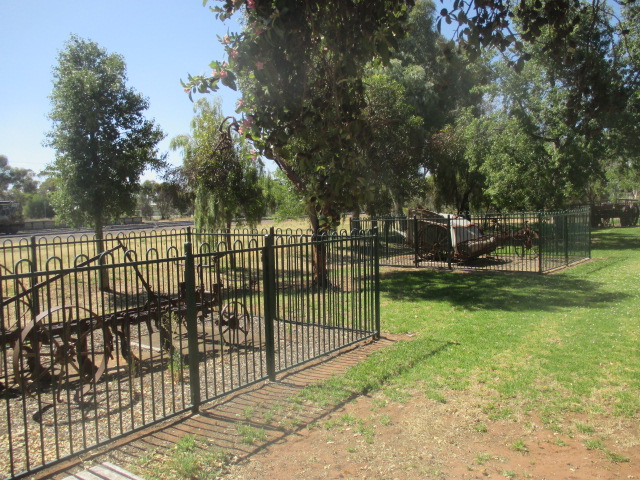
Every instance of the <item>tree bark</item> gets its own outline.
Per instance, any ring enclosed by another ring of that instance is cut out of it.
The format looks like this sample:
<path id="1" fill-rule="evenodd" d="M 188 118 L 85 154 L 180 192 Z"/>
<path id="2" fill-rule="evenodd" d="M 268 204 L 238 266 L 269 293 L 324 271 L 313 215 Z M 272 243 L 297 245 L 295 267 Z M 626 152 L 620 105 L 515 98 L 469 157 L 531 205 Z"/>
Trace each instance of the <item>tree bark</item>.
<path id="1" fill-rule="evenodd" d="M 392 199 L 394 214 L 399 217 L 403 216 L 403 206 L 401 202 L 396 199 L 398 198 L 394 195 L 392 195 Z"/>
<path id="2" fill-rule="evenodd" d="M 227 251 L 231 251 L 233 247 L 231 240 L 231 234 L 232 218 L 228 217 L 226 220 L 226 227 L 227 235 L 226 237 Z M 236 267 L 236 262 L 235 257 L 233 254 L 229 254 L 229 259 L 231 269 Z"/>
<path id="3" fill-rule="evenodd" d="M 320 224 L 316 211 L 311 211 L 309 216 L 313 232 L 313 254 L 312 258 L 313 264 L 313 284 L 320 288 L 326 288 L 329 284 L 327 264 L 327 252 L 326 243 L 322 242 L 321 241 L 324 232 L 320 230 Z"/>
<path id="4" fill-rule="evenodd" d="M 357 208 L 352 211 L 351 224 L 351 230 L 361 230 L 360 214 L 360 210 L 361 209 Z"/>
<path id="5" fill-rule="evenodd" d="M 104 237 L 103 222 L 102 218 L 98 217 L 95 220 L 96 253 L 99 254 L 105 252 L 104 241 Z M 100 290 L 104 292 L 110 291 L 110 287 L 108 270 L 100 267 L 99 272 L 99 278 Z"/>

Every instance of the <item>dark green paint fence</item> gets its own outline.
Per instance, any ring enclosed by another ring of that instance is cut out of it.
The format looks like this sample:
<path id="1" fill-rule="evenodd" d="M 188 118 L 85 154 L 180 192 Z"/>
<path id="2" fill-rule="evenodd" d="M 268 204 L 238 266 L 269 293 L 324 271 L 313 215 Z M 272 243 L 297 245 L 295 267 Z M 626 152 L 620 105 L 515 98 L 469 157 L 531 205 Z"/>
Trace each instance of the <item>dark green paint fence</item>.
<path id="1" fill-rule="evenodd" d="M 473 214 L 468 220 L 457 216 L 431 217 L 391 217 L 372 219 L 368 218 L 351 221 L 351 228 L 365 230 L 377 228 L 379 232 L 380 247 L 379 252 L 381 265 L 481 270 L 545 273 L 590 257 L 590 217 L 589 208 L 561 212 L 532 212 Z"/>
<path id="2" fill-rule="evenodd" d="M 6 259 L 0 277 L 1 307 L 0 405 L 5 419 L 0 429 L 0 478 L 19 478 L 53 463 L 184 412 L 199 410 L 200 404 L 266 379 L 275 379 L 278 373 L 368 338 L 379 336 L 379 277 L 374 233 L 313 237 L 304 232 L 287 231 L 262 235 L 257 232 L 201 233 L 186 231 L 108 237 L 108 252 L 96 257 L 94 239 L 33 239 L 14 245 L 6 241 L 0 253 Z M 108 276 L 109 288 L 103 291 L 98 288 L 101 276 Z"/>

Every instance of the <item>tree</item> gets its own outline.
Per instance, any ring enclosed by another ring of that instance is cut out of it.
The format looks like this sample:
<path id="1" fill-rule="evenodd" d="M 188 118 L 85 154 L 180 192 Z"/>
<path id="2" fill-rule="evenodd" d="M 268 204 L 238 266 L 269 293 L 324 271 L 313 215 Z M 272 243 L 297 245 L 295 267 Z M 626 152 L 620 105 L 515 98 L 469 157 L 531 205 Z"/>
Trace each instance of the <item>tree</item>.
<path id="1" fill-rule="evenodd" d="M 479 168 L 487 176 L 488 192 L 497 206 L 504 208 L 560 208 L 588 200 L 587 193 L 593 191 L 593 186 L 603 181 L 609 160 L 628 135 L 620 134 L 629 129 L 621 120 L 634 91 L 624 81 L 624 65 L 616 52 L 619 48 L 614 28 L 605 8 L 580 11 L 573 23 L 573 28 L 564 39 L 573 47 L 563 56 L 550 54 L 544 46 L 547 37 L 556 34 L 544 28 L 539 37 L 542 43 L 527 46 L 524 50 L 529 53 L 530 59 L 518 73 L 503 61 L 494 65 L 500 81 L 487 90 L 493 98 L 494 110 L 490 118 L 494 125 L 489 131 L 493 133 L 492 144 L 485 161 Z"/>
<path id="2" fill-rule="evenodd" d="M 406 36 L 398 41 L 399 45 L 387 67 L 379 67 L 378 71 L 390 78 L 383 87 L 389 89 L 395 81 L 403 87 L 402 101 L 412 107 L 412 117 L 421 119 L 421 126 L 415 124 L 409 137 L 414 142 L 410 150 L 394 149 L 399 151 L 382 177 L 395 181 L 395 191 L 403 193 L 394 203 L 403 204 L 418 191 L 426 173 L 437 188 L 436 204 L 454 204 L 459 211 L 468 211 L 471 198 L 476 199 L 478 187 L 477 176 L 469 169 L 465 156 L 456 155 L 459 150 L 453 129 L 445 125 L 457 123 L 457 118 L 478 111 L 482 96 L 473 88 L 486 82 L 488 75 L 484 60 L 479 58 L 473 66 L 463 55 L 456 51 L 454 43 L 436 32 L 434 26 L 435 7 L 431 1 L 421 0 L 416 3 L 409 13 Z M 375 135 L 376 143 L 392 139 L 393 135 Z M 409 116 L 405 121 L 398 122 L 405 130 L 412 123 Z M 381 97 L 387 104 L 394 96 L 389 92 Z M 397 214 L 402 211 L 396 206 Z"/>
<path id="3" fill-rule="evenodd" d="M 460 214 L 466 214 L 473 208 L 477 209 L 483 205 L 485 197 L 484 192 L 486 185 L 484 177 L 480 172 L 478 158 L 485 159 L 489 141 L 485 126 L 473 113 L 469 107 L 458 112 L 455 120 L 430 137 L 425 165 L 432 179 L 434 208 L 439 211 L 443 205 L 452 206 Z"/>
<path id="4" fill-rule="evenodd" d="M 462 0 L 439 0 L 442 7 L 436 29 L 441 30 L 443 20 L 448 24 L 456 25 L 455 35 L 460 45 L 471 58 L 476 58 L 490 50 L 499 51 L 507 60 L 509 65 L 519 71 L 532 56 L 527 47 L 536 43 L 547 57 L 557 62 L 565 62 L 575 54 L 576 39 L 573 35 L 576 27 L 585 15 L 608 17 L 608 21 L 620 35 L 625 36 L 628 32 L 628 25 L 623 25 L 610 3 L 627 8 L 633 6 L 637 0 L 618 1 L 596 0 L 525 0 L 516 2 L 508 1 Z"/>
<path id="5" fill-rule="evenodd" d="M 262 179 L 265 196 L 269 213 L 273 214 L 277 220 L 283 220 L 302 217 L 306 216 L 306 210 L 304 202 L 296 193 L 293 186 L 286 176 L 280 170 L 276 170 L 273 174 L 267 175 Z"/>
<path id="6" fill-rule="evenodd" d="M 370 142 L 372 134 L 364 113 L 365 103 L 365 90 L 362 78 L 366 64 L 376 57 L 388 62 L 390 50 L 397 46 L 397 39 L 404 34 L 404 21 L 413 0 L 316 0 L 301 2 L 294 0 L 221 0 L 213 9 L 220 19 L 228 18 L 239 11 L 243 12 L 245 19 L 242 33 L 231 33 L 223 38 L 228 54 L 228 61 L 212 63 L 213 72 L 208 76 L 189 77 L 184 89 L 190 94 L 216 91 L 219 83 L 235 89 L 239 84 L 243 94 L 238 111 L 245 116 L 238 130 L 252 140 L 259 153 L 276 162 L 305 202 L 312 229 L 317 233 L 326 232 L 339 224 L 341 213 L 373 197 L 373 192 L 366 184 L 362 175 L 368 164 L 362 153 L 362 147 Z M 326 285 L 326 253 L 319 243 L 314 252 L 314 275 L 317 284 Z"/>
<path id="7" fill-rule="evenodd" d="M 29 169 L 10 167 L 8 159 L 5 155 L 0 155 L 0 198 L 23 202 L 30 194 L 34 194 L 38 188 L 38 182 L 35 178 L 35 173 Z"/>
<path id="8" fill-rule="evenodd" d="M 23 207 L 23 214 L 25 218 L 35 219 L 44 218 L 53 218 L 55 213 L 51 205 L 47 196 L 41 193 L 35 193 L 28 196 L 25 200 Z"/>
<path id="9" fill-rule="evenodd" d="M 220 126 L 224 121 L 219 100 L 211 102 L 200 98 L 194 105 L 194 117 L 191 123 L 191 134 L 178 136 L 171 141 L 170 148 L 182 151 L 184 160 L 182 172 L 189 186 L 195 193 L 195 225 L 200 229 L 210 229 L 222 227 L 230 229 L 234 218 L 242 217 L 247 224 L 254 225 L 259 222 L 265 212 L 265 204 L 259 180 L 262 174 L 261 169 L 257 161 L 251 158 L 251 152 L 245 140 L 234 134 L 232 149 L 215 149 L 222 137 Z"/>
<path id="10" fill-rule="evenodd" d="M 146 219 L 152 219 L 154 214 L 154 208 L 155 198 L 154 191 L 156 182 L 149 180 L 145 180 L 142 184 L 137 196 L 137 208 L 140 212 L 141 216 Z"/>
<path id="11" fill-rule="evenodd" d="M 343 211 L 372 196 L 372 191 L 362 182 L 362 173 L 368 166 L 360 148 L 371 140 L 371 131 L 364 116 L 365 90 L 362 80 L 365 65 L 376 56 L 388 61 L 390 51 L 397 43 L 397 37 L 403 34 L 403 24 L 408 8 L 413 2 L 409 0 L 340 0 L 299 2 L 292 0 L 248 0 L 238 1 L 226 0 L 212 8 L 222 20 L 241 10 L 245 15 L 244 32 L 228 34 L 223 40 L 229 54 L 228 63 L 214 62 L 211 76 L 190 77 L 185 87 L 189 93 L 215 91 L 220 83 L 235 89 L 238 83 L 244 94 L 238 111 L 246 115 L 240 129 L 252 139 L 261 154 L 275 161 L 305 201 L 312 227 L 315 231 L 326 231 L 337 224 Z"/>
<path id="12" fill-rule="evenodd" d="M 608 148 L 607 156 L 611 160 L 607 166 L 607 179 L 612 185 L 596 200 L 607 199 L 615 200 L 617 195 L 623 192 L 631 193 L 634 198 L 638 198 L 640 190 L 640 4 L 630 4 L 622 8 L 622 31 L 626 32 L 626 37 L 617 45 L 616 54 L 622 65 L 621 69 L 624 88 L 629 92 L 624 110 L 617 117 L 617 128 L 608 131 L 607 144 Z"/>
<path id="13" fill-rule="evenodd" d="M 148 101 L 133 89 L 126 86 L 126 69 L 124 60 L 119 54 L 111 54 L 91 41 L 72 36 L 58 56 L 58 62 L 53 71 L 52 109 L 49 116 L 54 126 L 48 134 L 47 145 L 55 149 L 57 157 L 49 167 L 58 188 L 53 196 L 53 203 L 60 220 L 76 225 L 87 223 L 94 226 L 99 251 L 103 251 L 103 226 L 109 220 L 133 211 L 141 175 L 147 167 L 159 167 L 162 162 L 157 153 L 157 144 L 164 136 L 161 130 L 151 121 L 145 119 L 143 114 L 148 107 Z"/>
<path id="14" fill-rule="evenodd" d="M 366 104 L 365 113 L 373 134 L 371 143 L 363 147 L 362 154 L 367 160 L 369 166 L 367 175 L 362 175 L 368 186 L 377 194 L 365 204 L 367 212 L 374 216 L 393 212 L 401 215 L 403 206 L 414 192 L 417 181 L 420 177 L 419 171 L 423 160 L 424 138 L 424 120 L 413 113 L 413 109 L 406 101 L 405 90 L 401 84 L 385 73 L 374 73 L 365 78 Z"/>
<path id="15" fill-rule="evenodd" d="M 164 181 L 154 185 L 154 190 L 155 200 L 159 209 L 162 218 L 168 218 L 172 215 L 178 214 L 182 214 L 190 210 L 193 199 L 180 184 L 174 182 Z"/>
<path id="16" fill-rule="evenodd" d="M 52 193 L 56 190 L 55 179 L 49 176 L 49 172 L 45 170 L 39 173 L 39 177 L 44 178 L 38 185 L 37 192 L 25 196 L 23 208 L 23 215 L 27 218 L 37 219 L 38 218 L 44 218 L 53 219 L 55 216 L 55 211 L 51 203 Z"/>

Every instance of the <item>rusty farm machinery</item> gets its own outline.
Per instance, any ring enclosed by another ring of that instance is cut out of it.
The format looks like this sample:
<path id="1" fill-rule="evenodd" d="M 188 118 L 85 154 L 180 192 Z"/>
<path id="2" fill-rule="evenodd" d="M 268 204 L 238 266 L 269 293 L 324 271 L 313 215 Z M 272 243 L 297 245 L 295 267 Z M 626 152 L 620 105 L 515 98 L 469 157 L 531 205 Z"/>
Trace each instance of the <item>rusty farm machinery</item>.
<path id="1" fill-rule="evenodd" d="M 462 263 L 467 262 L 500 249 L 508 248 L 513 256 L 523 258 L 530 258 L 539 256 L 539 233 L 531 227 L 530 223 L 525 221 L 516 227 L 498 215 L 487 216 L 480 225 L 461 216 L 440 214 L 423 209 L 414 209 L 409 211 L 409 217 L 414 219 L 407 224 L 406 240 L 409 244 L 414 246 L 416 250 L 416 261 L 445 261 L 450 260 Z"/>
<path id="2" fill-rule="evenodd" d="M 132 335 L 132 331 L 146 329 L 146 339 L 154 334 L 159 340 L 156 349 L 163 352 L 169 358 L 183 354 L 175 342 L 176 327 L 186 333 L 187 295 L 185 282 L 179 282 L 173 294 L 157 293 L 136 262 L 130 262 L 124 267 L 134 269 L 137 289 L 132 297 L 145 299 L 132 306 L 118 309 L 94 306 L 96 295 L 91 298 L 76 294 L 76 303 L 64 298 L 56 298 L 61 303 L 40 311 L 34 310 L 39 292 L 46 291 L 51 298 L 55 283 L 72 274 L 73 270 L 61 271 L 29 287 L 16 279 L 15 294 L 1 300 L 2 310 L 0 340 L 5 358 L 3 367 L 13 372 L 2 375 L 0 389 L 15 389 L 32 396 L 44 389 L 55 391 L 58 398 L 63 383 L 73 383 L 75 391 L 74 399 L 79 403 L 90 396 L 116 354 L 123 358 L 132 370 L 140 368 L 141 360 L 135 353 L 143 348 L 155 348 L 141 345 L 141 335 Z M 238 345 L 248 341 L 250 316 L 243 302 L 234 299 L 224 300 L 220 261 L 227 252 L 219 252 L 207 255 L 208 265 L 198 264 L 199 285 L 195 289 L 195 309 L 197 318 L 201 323 L 211 315 L 217 330 L 214 334 L 219 344 Z M 76 267 L 86 267 L 99 260 L 100 254 L 81 263 Z M 126 257 L 130 253 L 122 242 L 107 253 L 123 248 Z M 209 271 L 210 281 L 204 282 L 204 271 Z"/>
<path id="3" fill-rule="evenodd" d="M 594 228 L 611 226 L 613 223 L 613 219 L 618 218 L 620 222 L 620 226 L 625 227 L 637 225 L 640 214 L 640 205 L 638 200 L 620 200 L 615 203 L 607 203 L 591 206 L 591 226 Z"/>

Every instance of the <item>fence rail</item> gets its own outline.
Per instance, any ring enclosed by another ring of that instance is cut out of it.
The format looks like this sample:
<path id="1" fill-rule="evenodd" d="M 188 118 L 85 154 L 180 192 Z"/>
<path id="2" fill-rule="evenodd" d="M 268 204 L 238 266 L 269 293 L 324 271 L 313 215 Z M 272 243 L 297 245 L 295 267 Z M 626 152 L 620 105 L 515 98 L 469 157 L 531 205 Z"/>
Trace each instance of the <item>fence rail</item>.
<path id="1" fill-rule="evenodd" d="M 183 412 L 198 409 L 201 404 L 338 349 L 379 334 L 379 275 L 376 260 L 377 236 L 370 234 L 312 237 L 298 231 L 264 236 L 252 231 L 230 235 L 183 231 L 164 235 L 117 236 L 108 239 L 106 253 L 96 255 L 93 240 L 42 242 L 32 241 L 16 246 L 11 259 L 17 259 L 12 269 L 5 267 L 0 277 L 0 400 L 6 421 L 0 429 L 0 478 L 20 478 L 65 458 Z"/>
<path id="2" fill-rule="evenodd" d="M 590 257 L 590 211 L 586 208 L 562 212 L 531 212 L 474 214 L 469 219 L 453 215 L 426 214 L 404 217 L 351 219 L 351 228 L 367 230 L 377 228 L 379 232 L 381 265 L 392 266 L 426 266 L 436 268 L 487 270 L 544 273 Z"/>

